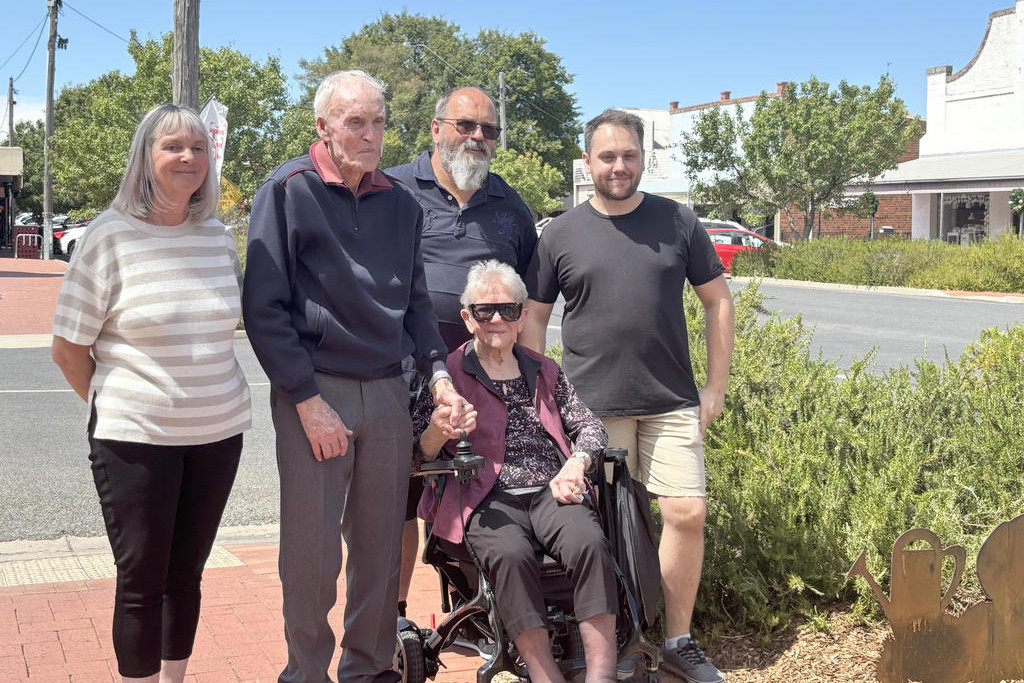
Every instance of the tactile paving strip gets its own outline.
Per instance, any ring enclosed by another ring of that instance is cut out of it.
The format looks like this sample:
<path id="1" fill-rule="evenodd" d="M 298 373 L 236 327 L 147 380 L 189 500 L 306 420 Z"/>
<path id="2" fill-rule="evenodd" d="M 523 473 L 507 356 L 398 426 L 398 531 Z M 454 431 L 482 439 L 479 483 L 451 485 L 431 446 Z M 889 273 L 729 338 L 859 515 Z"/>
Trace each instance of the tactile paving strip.
<path id="1" fill-rule="evenodd" d="M 107 553 L 4 562 L 0 562 L 0 587 L 4 587 L 109 578 L 116 577 L 116 568 L 111 554 Z M 215 545 L 205 566 L 211 568 L 238 566 L 243 564 L 239 559 L 223 547 Z"/>

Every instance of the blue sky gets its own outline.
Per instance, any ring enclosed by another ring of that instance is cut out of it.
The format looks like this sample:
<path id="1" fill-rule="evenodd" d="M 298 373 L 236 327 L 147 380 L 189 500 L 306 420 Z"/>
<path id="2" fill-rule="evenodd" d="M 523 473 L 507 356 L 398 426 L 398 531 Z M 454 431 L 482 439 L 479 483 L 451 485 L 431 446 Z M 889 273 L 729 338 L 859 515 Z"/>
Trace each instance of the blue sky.
<path id="1" fill-rule="evenodd" d="M 391 4 L 297 0 L 203 0 L 200 9 L 200 43 L 212 47 L 228 45 L 261 61 L 271 55 L 279 57 L 290 81 L 298 71 L 298 60 L 315 58 L 385 12 L 408 12 L 443 17 L 473 36 L 482 28 L 496 28 L 513 34 L 531 30 L 547 41 L 547 48 L 560 56 L 574 79 L 571 89 L 585 120 L 609 106 L 666 108 L 671 100 L 685 106 L 717 100 L 724 89 L 738 97 L 774 90 L 778 81 L 803 81 L 813 75 L 831 83 L 875 84 L 886 71 L 897 81 L 897 92 L 914 114 L 925 115 L 925 72 L 929 67 L 949 65 L 958 71 L 974 56 L 985 33 L 989 12 L 1013 6 L 1014 0 L 861 0 L 858 4 L 820 0 L 787 2 L 652 0 L 642 3 L 557 0 L 516 0 L 512 2 L 439 3 L 416 0 Z M 59 34 L 69 40 L 68 50 L 57 51 L 55 87 L 84 83 L 112 69 L 130 73 L 134 68 L 123 41 L 134 28 L 143 40 L 173 29 L 173 0 L 67 0 L 59 21 Z M 0 45 L 0 75 L 0 118 L 6 131 L 8 77 L 17 76 L 15 120 L 41 117 L 45 93 L 46 55 L 46 22 L 37 50 L 32 54 L 39 24 L 46 16 L 46 0 L 18 0 L 4 4 L 4 40 Z"/>

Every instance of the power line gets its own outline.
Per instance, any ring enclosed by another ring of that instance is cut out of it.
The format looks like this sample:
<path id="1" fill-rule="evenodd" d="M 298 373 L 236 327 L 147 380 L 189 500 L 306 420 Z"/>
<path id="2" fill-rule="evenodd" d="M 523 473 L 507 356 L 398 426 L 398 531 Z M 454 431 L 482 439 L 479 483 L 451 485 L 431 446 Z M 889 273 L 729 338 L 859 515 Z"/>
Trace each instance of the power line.
<path id="1" fill-rule="evenodd" d="M 518 94 L 520 98 L 519 101 L 540 113 L 546 116 L 563 127 L 572 123 L 563 118 L 554 115 L 529 100 L 524 91 L 506 85 L 506 88 Z M 461 71 L 456 67 L 450 63 L 428 45 L 421 43 L 413 43 L 405 41 L 404 46 L 412 48 L 423 48 L 427 50 L 444 64 L 467 80 L 474 81 L 471 77 Z M 472 84 L 493 93 L 497 87 L 493 84 L 487 84 L 478 81 Z"/>
<path id="2" fill-rule="evenodd" d="M 27 69 L 32 59 L 39 44 L 45 23 L 41 23 L 35 44 L 29 58 L 26 63 L 22 70 L 14 80 L 16 83 Z M 49 16 L 49 13 L 46 15 Z"/>
<path id="3" fill-rule="evenodd" d="M 32 32 L 38 29 L 46 20 L 48 16 L 48 12 L 40 21 L 38 25 L 30 30 L 26 37 L 18 46 L 14 51 L 0 66 L 1 70 L 12 59 L 31 36 Z"/>
<path id="4" fill-rule="evenodd" d="M 63 3 L 63 7 L 67 7 L 79 15 L 116 38 L 126 43 L 126 45 L 129 41 L 111 30 L 100 24 L 83 13 L 72 6 L 65 0 Z"/>

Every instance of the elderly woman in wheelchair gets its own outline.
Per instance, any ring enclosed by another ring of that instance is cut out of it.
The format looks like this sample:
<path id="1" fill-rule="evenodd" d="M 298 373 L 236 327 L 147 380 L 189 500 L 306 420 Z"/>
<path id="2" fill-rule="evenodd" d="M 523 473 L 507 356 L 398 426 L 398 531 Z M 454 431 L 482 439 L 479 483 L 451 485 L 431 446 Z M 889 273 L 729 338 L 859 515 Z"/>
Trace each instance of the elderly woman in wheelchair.
<path id="1" fill-rule="evenodd" d="M 596 512 L 587 477 L 608 439 L 600 421 L 582 404 L 556 362 L 515 344 L 524 319 L 525 286 L 511 266 L 488 260 L 471 267 L 462 299 L 462 317 L 474 338 L 448 356 L 447 365 L 457 390 L 477 408 L 472 450 L 486 459 L 477 477 L 463 487 L 447 486 L 440 496 L 428 486 L 419 505 L 420 516 L 433 525 L 432 534 L 455 544 L 464 543 L 492 584 L 498 613 L 533 681 L 565 681 L 549 645 L 540 567 L 534 550 L 537 543 L 566 570 L 573 592 L 573 606 L 584 648 L 588 682 L 616 680 L 616 613 L 619 607 L 618 586 L 613 561 Z M 429 392 L 422 392 L 413 409 L 414 433 L 418 434 L 415 461 L 435 459 L 447 440 L 442 430 L 448 419 L 444 407 L 434 407 Z"/>

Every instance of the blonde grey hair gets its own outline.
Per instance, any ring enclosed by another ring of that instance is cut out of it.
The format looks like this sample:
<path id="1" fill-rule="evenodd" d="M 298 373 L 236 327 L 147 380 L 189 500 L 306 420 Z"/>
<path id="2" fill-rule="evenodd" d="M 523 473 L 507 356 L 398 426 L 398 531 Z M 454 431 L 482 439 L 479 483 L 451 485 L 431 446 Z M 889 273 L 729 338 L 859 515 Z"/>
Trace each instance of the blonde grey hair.
<path id="1" fill-rule="evenodd" d="M 201 135 L 207 143 L 206 150 L 209 162 L 207 174 L 203 183 L 190 198 L 188 208 L 188 218 L 194 221 L 205 220 L 215 214 L 219 198 L 219 184 L 216 178 L 212 144 L 206 127 L 195 110 L 181 105 L 165 104 L 149 110 L 140 123 L 131 142 L 126 167 L 119 189 L 110 206 L 123 214 L 146 218 L 156 211 L 170 208 L 168 199 L 161 194 L 157 185 L 153 168 L 152 149 L 158 138 L 183 130 L 190 134 Z"/>
<path id="2" fill-rule="evenodd" d="M 488 287 L 494 285 L 502 285 L 512 298 L 512 303 L 525 303 L 527 298 L 527 290 L 523 281 L 516 271 L 509 265 L 503 262 L 493 259 L 475 263 L 469 270 L 467 276 L 467 284 L 460 298 L 460 302 L 463 308 L 468 308 L 469 304 L 476 303 L 475 298 L 483 294 Z"/>
<path id="3" fill-rule="evenodd" d="M 338 93 L 350 94 L 354 86 L 360 85 L 368 87 L 377 92 L 383 107 L 386 91 L 386 84 L 380 80 L 359 69 L 351 69 L 335 72 L 327 76 L 318 87 L 314 100 L 314 113 L 316 117 L 326 119 L 331 113 L 331 101 L 334 95 Z"/>

